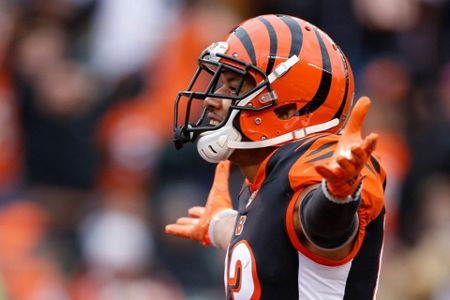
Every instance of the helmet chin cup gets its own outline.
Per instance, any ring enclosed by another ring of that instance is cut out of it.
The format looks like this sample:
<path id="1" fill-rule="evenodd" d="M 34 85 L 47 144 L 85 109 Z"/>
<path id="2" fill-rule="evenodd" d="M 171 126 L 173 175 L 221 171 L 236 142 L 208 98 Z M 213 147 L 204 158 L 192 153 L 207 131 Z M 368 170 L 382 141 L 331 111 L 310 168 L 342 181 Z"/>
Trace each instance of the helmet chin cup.
<path id="1" fill-rule="evenodd" d="M 228 159 L 231 155 L 235 149 L 229 148 L 228 143 L 231 141 L 236 142 L 241 141 L 242 137 L 241 135 L 234 127 L 226 125 L 218 130 L 201 133 L 198 140 L 197 147 L 198 152 L 203 159 L 211 163 L 217 163 L 224 160 Z"/>

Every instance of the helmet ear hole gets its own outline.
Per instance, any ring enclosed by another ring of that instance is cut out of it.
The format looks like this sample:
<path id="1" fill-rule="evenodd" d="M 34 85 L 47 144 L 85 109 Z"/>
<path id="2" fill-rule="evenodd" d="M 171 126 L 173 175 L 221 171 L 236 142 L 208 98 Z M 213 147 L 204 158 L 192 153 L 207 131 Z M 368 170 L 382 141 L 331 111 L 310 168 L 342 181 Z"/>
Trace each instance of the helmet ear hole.
<path id="1" fill-rule="evenodd" d="M 297 115 L 302 117 L 301 120 L 301 125 L 302 127 L 306 127 L 310 125 L 310 122 L 313 115 L 313 113 L 310 107 L 308 105 L 304 107 L 298 112 L 297 111 Z"/>
<path id="2" fill-rule="evenodd" d="M 312 117 L 312 113 L 308 111 L 308 112 L 304 114 L 302 119 L 301 121 L 302 127 L 306 127 L 310 125 L 311 117 Z"/>
<path id="3" fill-rule="evenodd" d="M 275 108 L 274 111 L 277 116 L 280 120 L 288 120 L 290 119 L 296 114 L 297 108 L 295 103 L 291 103 Z"/>

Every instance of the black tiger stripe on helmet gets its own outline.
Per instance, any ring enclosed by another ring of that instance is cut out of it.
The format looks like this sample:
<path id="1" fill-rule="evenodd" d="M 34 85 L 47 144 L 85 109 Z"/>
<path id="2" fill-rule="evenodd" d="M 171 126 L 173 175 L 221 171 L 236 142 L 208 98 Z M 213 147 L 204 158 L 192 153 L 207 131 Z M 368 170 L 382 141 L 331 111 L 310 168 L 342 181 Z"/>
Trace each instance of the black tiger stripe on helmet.
<path id="1" fill-rule="evenodd" d="M 275 123 L 280 121 L 274 111 L 276 107 L 259 112 L 249 111 L 240 113 L 239 128 L 243 134 L 251 140 L 258 140 L 277 136 L 295 128 L 324 123 L 333 119 L 337 118 L 340 124 L 331 131 L 337 131 L 342 125 L 344 120 L 350 109 L 354 86 L 354 80 L 350 65 L 341 50 L 328 35 L 315 26 L 305 21 L 295 17 L 286 15 L 263 15 L 244 22 L 233 31 L 228 39 L 231 48 L 226 52 L 231 56 L 235 57 L 260 69 L 260 73 L 252 75 L 257 83 L 267 80 L 259 75 L 264 74 L 269 75 L 278 65 L 294 55 L 298 56 L 299 62 L 284 75 L 271 84 L 277 96 L 277 108 L 292 103 L 296 105 L 296 112 L 293 118 L 283 121 L 284 129 Z M 250 103 L 254 107 L 261 107 L 261 103 L 256 99 Z M 258 117 L 258 125 L 254 120 Z"/>

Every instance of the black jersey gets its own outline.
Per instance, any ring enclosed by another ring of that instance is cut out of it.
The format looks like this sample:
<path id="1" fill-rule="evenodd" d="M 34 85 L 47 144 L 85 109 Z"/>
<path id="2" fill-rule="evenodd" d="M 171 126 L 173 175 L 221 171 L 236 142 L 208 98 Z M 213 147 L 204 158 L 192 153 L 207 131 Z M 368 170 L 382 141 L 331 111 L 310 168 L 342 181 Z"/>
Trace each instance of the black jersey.
<path id="1" fill-rule="evenodd" d="M 225 279 L 227 299 L 373 299 L 376 292 L 383 238 L 384 216 L 383 193 L 385 181 L 385 173 L 379 162 L 373 155 L 363 170 L 364 178 L 361 204 L 358 210 L 359 222 L 359 232 L 351 253 L 340 261 L 329 260 L 316 255 L 305 248 L 295 232 L 293 222 L 293 216 L 296 200 L 305 187 L 321 182 L 322 178 L 314 171 L 314 162 L 331 158 L 339 136 L 320 134 L 291 143 L 279 148 L 262 163 L 253 183 L 247 182 L 240 193 L 238 215 L 231 242 L 226 255 Z"/>

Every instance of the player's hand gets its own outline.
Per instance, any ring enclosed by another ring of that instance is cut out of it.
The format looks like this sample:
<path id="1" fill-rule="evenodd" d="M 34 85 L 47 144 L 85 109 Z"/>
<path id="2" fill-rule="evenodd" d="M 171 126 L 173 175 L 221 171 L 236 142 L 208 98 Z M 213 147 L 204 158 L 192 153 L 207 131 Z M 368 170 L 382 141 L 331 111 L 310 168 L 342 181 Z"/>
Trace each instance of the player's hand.
<path id="1" fill-rule="evenodd" d="M 371 105 L 371 100 L 367 97 L 361 97 L 357 102 L 352 111 L 348 121 L 345 127 L 338 143 L 337 148 L 328 164 L 320 164 L 315 167 L 316 171 L 326 180 L 327 187 L 331 195 L 339 199 L 344 199 L 355 192 L 363 178 L 361 171 L 371 154 L 375 149 L 378 137 L 377 134 L 372 133 L 363 139 L 361 136 L 361 128 L 365 117 Z"/>
<path id="2" fill-rule="evenodd" d="M 170 224 L 165 227 L 165 232 L 168 234 L 199 241 L 202 245 L 207 246 L 211 244 L 208 234 L 208 229 L 212 218 L 218 213 L 226 209 L 232 208 L 232 204 L 228 186 L 230 163 L 229 161 L 222 161 L 217 165 L 213 184 L 210 191 L 205 207 L 197 206 L 193 207 L 188 210 L 189 216 L 180 218 L 176 221 L 176 224 Z"/>

